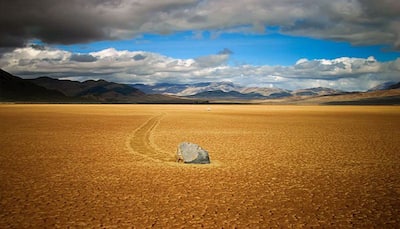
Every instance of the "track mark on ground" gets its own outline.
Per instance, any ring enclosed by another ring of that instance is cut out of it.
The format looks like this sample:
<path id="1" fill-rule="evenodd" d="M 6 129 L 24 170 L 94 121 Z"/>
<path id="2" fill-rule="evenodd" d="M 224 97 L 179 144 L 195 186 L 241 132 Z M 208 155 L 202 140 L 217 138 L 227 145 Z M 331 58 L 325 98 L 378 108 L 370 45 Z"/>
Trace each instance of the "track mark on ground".
<path id="1" fill-rule="evenodd" d="M 156 162 L 170 162 L 174 161 L 174 155 L 170 154 L 159 149 L 152 141 L 152 133 L 158 125 L 164 114 L 163 114 L 152 117 L 148 120 L 138 128 L 134 132 L 129 139 L 129 146 L 132 151 L 136 154 L 141 156 L 146 159 Z"/>

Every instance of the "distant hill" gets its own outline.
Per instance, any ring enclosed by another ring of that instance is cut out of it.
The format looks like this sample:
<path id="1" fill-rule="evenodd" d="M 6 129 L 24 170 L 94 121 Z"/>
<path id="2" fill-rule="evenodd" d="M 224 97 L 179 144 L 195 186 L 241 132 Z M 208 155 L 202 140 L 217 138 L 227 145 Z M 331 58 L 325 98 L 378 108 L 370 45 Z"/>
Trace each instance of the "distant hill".
<path id="1" fill-rule="evenodd" d="M 283 89 L 271 87 L 245 87 L 241 89 L 240 92 L 244 94 L 252 93 L 256 93 L 261 95 L 267 98 L 279 98 L 288 97 L 292 96 L 291 91 Z"/>
<path id="2" fill-rule="evenodd" d="M 210 91 L 221 91 L 225 92 L 234 91 L 240 91 L 242 87 L 239 87 L 230 82 L 203 82 L 201 83 L 187 84 L 183 84 L 161 83 L 152 85 L 138 84 L 132 84 L 132 86 L 150 94 L 164 94 L 180 96 L 191 96 L 200 93 Z"/>
<path id="3" fill-rule="evenodd" d="M 130 86 L 134 87 L 146 93 L 147 94 L 165 94 L 176 95 L 190 87 L 204 87 L 208 85 L 209 83 L 188 84 L 181 84 L 163 83 L 159 83 L 157 84 L 152 85 L 140 84 L 131 84 Z"/>
<path id="4" fill-rule="evenodd" d="M 293 91 L 278 88 L 260 87 L 246 87 L 238 86 L 230 82 L 210 82 L 191 84 L 176 84 L 166 83 L 151 85 L 138 84 L 130 85 L 116 83 L 103 80 L 90 80 L 82 82 L 67 80 L 60 80 L 47 77 L 41 77 L 34 79 L 23 79 L 0 69 L 0 102 L 39 102 L 62 103 L 192 103 L 209 103 L 218 102 L 237 103 L 294 104 L 361 105 L 387 105 L 400 104 L 400 82 L 396 83 L 390 82 L 377 86 L 366 92 L 346 92 L 329 88 L 322 87 L 301 89 Z"/>
<path id="5" fill-rule="evenodd" d="M 273 88 L 251 87 L 251 88 L 232 86 L 232 88 L 235 88 L 240 91 L 226 91 L 218 90 L 201 92 L 187 97 L 208 100 L 211 102 L 247 102 L 245 101 L 251 102 L 273 104 L 314 104 L 337 105 L 396 105 L 400 104 L 400 96 L 399 83 L 395 84 L 387 85 L 387 89 L 368 92 L 347 92 L 330 88 L 319 87 L 302 89 L 291 91 L 278 88 Z"/>
<path id="6" fill-rule="evenodd" d="M 134 84 L 130 86 L 138 88 L 147 93 L 154 94 L 164 94 L 190 98 L 217 99 L 224 99 L 228 98 L 237 99 L 254 99 L 277 98 L 288 97 L 292 96 L 291 91 L 278 88 L 247 87 L 238 86 L 230 82 L 222 81 L 224 82 L 206 82 L 190 84 L 179 84 L 163 83 L 151 85 L 139 84 Z"/>
<path id="7" fill-rule="evenodd" d="M 221 90 L 217 90 L 215 91 L 211 91 L 201 92 L 194 95 L 188 96 L 190 98 L 205 99 L 222 100 L 220 99 L 239 100 L 246 100 L 261 99 L 265 99 L 266 97 L 260 94 L 256 93 L 251 93 L 245 94 L 235 91 L 233 91 L 225 92 Z"/>
<path id="8" fill-rule="evenodd" d="M 337 90 L 330 88 L 321 87 L 317 87 L 315 88 L 309 88 L 296 90 L 291 93 L 294 96 L 317 96 L 334 95 L 342 94 L 345 92 L 338 90 Z"/>
<path id="9" fill-rule="evenodd" d="M 313 104 L 336 105 L 400 105 L 400 90 L 396 89 L 392 89 L 388 90 L 382 90 L 366 92 L 349 92 L 341 94 L 309 97 L 294 97 L 289 100 L 283 101 L 283 103 L 288 104 Z"/>
<path id="10" fill-rule="evenodd" d="M 61 92 L 65 95 L 71 97 L 79 97 L 101 102 L 127 102 L 135 100 L 134 98 L 143 96 L 146 94 L 141 91 L 135 88 L 131 87 L 127 85 L 110 82 L 103 80 L 90 80 L 82 82 L 66 80 L 60 80 L 47 77 L 39 77 L 41 78 L 31 79 L 29 81 L 37 85 L 39 85 L 48 89 L 56 90 Z"/>
<path id="11" fill-rule="evenodd" d="M 13 75 L 1 69 L 0 70 L 0 101 L 14 102 L 18 101 L 21 102 L 25 101 L 40 102 L 45 102 L 43 101 L 52 102 L 62 102 L 73 101 L 73 99 L 69 98 L 59 91 L 48 89 L 44 87 L 40 86 L 16 76 Z"/>
<path id="12" fill-rule="evenodd" d="M 368 90 L 369 92 L 374 91 L 382 90 L 399 89 L 400 87 L 400 82 L 398 82 L 388 81 L 390 82 L 386 82 L 378 85 Z"/>
<path id="13" fill-rule="evenodd" d="M 54 79 L 49 77 L 42 77 L 34 79 L 23 79 L 0 69 L 0 101 L 5 102 L 45 102 L 68 103 L 200 103 L 203 101 L 199 101 L 165 95 L 148 95 L 141 91 L 128 85 L 115 83 L 102 80 L 90 80 L 82 82 L 76 81 Z"/>
<path id="14" fill-rule="evenodd" d="M 294 91 L 271 87 L 244 87 L 236 85 L 231 82 L 203 82 L 205 83 L 187 84 L 176 84 L 166 83 L 153 85 L 135 84 L 131 86 L 137 87 L 148 93 L 159 93 L 191 98 L 200 98 L 214 100 L 230 98 L 233 99 L 247 99 L 251 100 L 258 99 L 279 99 L 293 97 L 307 97 L 327 95 L 335 95 L 345 93 L 342 91 L 323 87 L 303 89 Z"/>
<path id="15" fill-rule="evenodd" d="M 388 89 L 400 89 L 400 82 L 397 83 L 389 86 Z"/>

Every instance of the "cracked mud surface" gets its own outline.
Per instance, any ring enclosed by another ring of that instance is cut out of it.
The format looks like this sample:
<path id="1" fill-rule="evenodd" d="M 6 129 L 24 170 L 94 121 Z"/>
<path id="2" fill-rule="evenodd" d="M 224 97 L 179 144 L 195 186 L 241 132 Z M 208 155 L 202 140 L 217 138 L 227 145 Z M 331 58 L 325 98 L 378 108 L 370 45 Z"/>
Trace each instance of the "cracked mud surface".
<path id="1" fill-rule="evenodd" d="M 167 153 L 169 152 L 164 152 L 158 148 L 156 144 L 152 142 L 152 137 L 154 130 L 161 120 L 163 115 L 157 115 L 153 117 L 148 120 L 142 125 L 135 130 L 133 134 L 129 137 L 128 141 L 129 141 L 128 146 L 132 153 L 142 156 L 144 160 L 148 160 L 154 162 L 174 162 L 174 156 L 173 152 Z"/>
<path id="2" fill-rule="evenodd" d="M 235 227 L 243 228 L 266 227 L 398 227 L 400 223 L 400 141 L 400 111 L 398 107 L 304 106 L 211 106 L 211 111 L 207 111 L 207 106 L 167 105 L 0 105 L 0 228 L 21 228 L 28 227 L 53 228 L 57 227 L 156 228 L 204 227 L 208 228 Z M 183 141 L 195 142 L 209 151 L 212 165 L 186 165 L 173 162 L 177 145 Z"/>

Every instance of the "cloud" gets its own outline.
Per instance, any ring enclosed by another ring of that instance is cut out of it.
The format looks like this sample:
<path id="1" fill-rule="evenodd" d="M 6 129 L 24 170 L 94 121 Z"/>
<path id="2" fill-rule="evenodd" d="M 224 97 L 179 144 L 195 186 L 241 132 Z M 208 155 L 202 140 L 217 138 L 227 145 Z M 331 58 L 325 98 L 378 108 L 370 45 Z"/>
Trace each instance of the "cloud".
<path id="1" fill-rule="evenodd" d="M 86 1 L 76 0 L 64 1 L 42 0 L 31 1 L 19 0 L 1 1 L 2 14 L 0 14 L 0 49 L 10 48 L 21 47 L 34 38 L 48 44 L 73 44 L 104 40 L 126 39 L 145 33 L 154 33 L 163 34 L 181 31 L 212 31 L 216 33 L 227 31 L 233 31 L 263 33 L 266 26 L 279 26 L 281 33 L 344 41 L 359 45 L 384 44 L 400 49 L 400 3 L 396 0 L 333 0 L 284 0 L 280 1 L 270 0 L 249 0 L 245 2 L 241 1 L 210 0 L 206 1 L 192 0 L 178 0 L 156 1 L 138 0 L 134 1 L 126 0 L 100 0 Z"/>
<path id="2" fill-rule="evenodd" d="M 217 53 L 220 55 L 229 55 L 233 54 L 233 51 L 229 50 L 231 49 L 225 48 Z"/>
<path id="3" fill-rule="evenodd" d="M 136 62 L 137 61 L 143 60 L 147 57 L 141 54 L 135 54 L 137 55 L 133 56 L 133 58 Z"/>
<path id="4" fill-rule="evenodd" d="M 208 55 L 210 56 L 205 56 L 196 58 L 195 60 L 197 64 L 201 67 L 213 67 L 218 66 L 224 63 L 226 63 L 229 57 L 230 56 L 224 55 Z"/>
<path id="5" fill-rule="evenodd" d="M 42 51 L 46 49 L 46 46 L 42 45 L 35 44 L 31 44 L 30 47 L 37 50 L 42 50 Z"/>
<path id="6" fill-rule="evenodd" d="M 292 68 L 288 69 L 295 77 L 302 77 L 318 79 L 325 79 L 334 77 L 337 78 L 347 78 L 356 77 L 360 74 L 373 73 L 377 73 L 381 71 L 381 63 L 377 62 L 374 57 L 370 57 L 366 59 L 360 58 L 355 58 L 343 57 L 335 59 L 331 60 L 323 59 L 312 60 L 300 59 Z"/>
<path id="7" fill-rule="evenodd" d="M 333 59 L 301 59 L 291 66 L 276 66 L 264 65 L 260 66 L 248 65 L 231 66 L 226 64 L 229 57 L 226 50 L 218 53 L 193 59 L 178 59 L 150 52 L 118 50 L 111 48 L 85 54 L 78 54 L 53 48 L 26 46 L 5 54 L 0 59 L 0 67 L 14 74 L 27 78 L 32 78 L 44 75 L 57 78 L 86 80 L 91 79 L 101 79 L 124 83 L 153 83 L 162 82 L 187 83 L 229 80 L 238 84 L 250 86 L 267 86 L 271 85 L 287 89 L 291 89 L 322 86 L 345 90 L 366 90 L 380 83 L 390 81 L 400 81 L 400 58 L 393 61 L 379 62 L 374 57 L 364 58 L 356 58 L 344 57 Z"/>
<path id="8" fill-rule="evenodd" d="M 215 55 L 211 55 L 199 57 L 195 59 L 196 63 L 201 67 L 212 67 L 219 66 L 226 63 L 233 52 L 230 50 L 226 48 L 223 49 L 216 54 Z"/>
<path id="9" fill-rule="evenodd" d="M 70 58 L 71 61 L 82 62 L 94 62 L 98 59 L 93 56 L 88 54 L 72 54 Z"/>
<path id="10" fill-rule="evenodd" d="M 364 45 L 387 44 L 396 49 L 400 49 L 400 27 L 397 26 L 400 20 L 398 16 L 400 12 L 400 5 L 398 1 L 388 0 L 381 1 L 365 0 L 339 0 L 337 1 L 322 1 L 318 4 L 310 5 L 308 10 L 306 10 L 307 16 L 299 18 L 289 25 L 282 26 L 282 32 L 289 34 L 336 40 L 349 42 L 355 45 Z"/>

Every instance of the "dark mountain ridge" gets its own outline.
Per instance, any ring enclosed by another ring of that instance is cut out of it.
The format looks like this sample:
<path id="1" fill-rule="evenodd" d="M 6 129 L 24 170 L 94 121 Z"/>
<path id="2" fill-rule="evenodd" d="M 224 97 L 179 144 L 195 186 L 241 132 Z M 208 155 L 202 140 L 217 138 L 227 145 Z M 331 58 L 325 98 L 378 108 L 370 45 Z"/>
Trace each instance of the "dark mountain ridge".
<path id="1" fill-rule="evenodd" d="M 23 79 L 0 69 L 0 101 L 7 102 L 30 102 L 83 103 L 198 103 L 198 101 L 164 95 L 147 95 L 140 90 L 124 84 L 115 83 L 102 80 L 88 80 L 83 82 L 67 80 L 60 80 L 48 77 L 41 77 L 34 79 Z"/>
<path id="2" fill-rule="evenodd" d="M 400 89 L 400 82 L 393 84 L 387 87 L 389 88 L 387 88 L 388 90 L 393 89 Z"/>
<path id="3" fill-rule="evenodd" d="M 13 75 L 1 69 L 0 70 L 0 101 L 5 101 L 9 102 L 18 101 L 24 101 L 43 102 L 41 101 L 57 102 L 74 101 L 74 98 L 69 98 L 59 91 L 50 89 L 40 86 L 16 76 Z"/>
<path id="4" fill-rule="evenodd" d="M 82 82 L 66 80 L 60 80 L 47 77 L 39 77 L 41 78 L 31 79 L 29 81 L 37 85 L 50 89 L 56 90 L 62 92 L 64 95 L 72 97 L 77 97 L 89 99 L 102 102 L 111 102 L 128 101 L 134 97 L 138 97 L 146 95 L 141 91 L 127 85 L 110 82 L 103 80 L 90 80 Z"/>
<path id="5" fill-rule="evenodd" d="M 369 89 L 368 91 L 370 92 L 373 91 L 385 90 L 396 89 L 400 88 L 400 82 L 388 81 L 390 82 L 385 82 L 374 87 Z"/>

